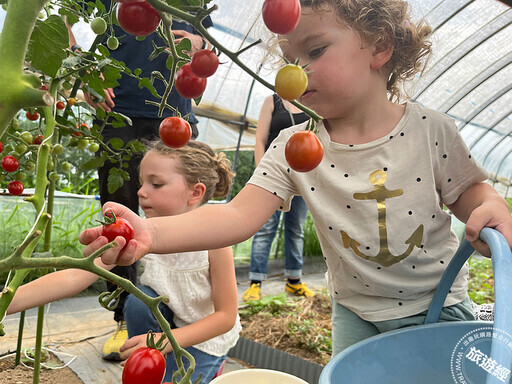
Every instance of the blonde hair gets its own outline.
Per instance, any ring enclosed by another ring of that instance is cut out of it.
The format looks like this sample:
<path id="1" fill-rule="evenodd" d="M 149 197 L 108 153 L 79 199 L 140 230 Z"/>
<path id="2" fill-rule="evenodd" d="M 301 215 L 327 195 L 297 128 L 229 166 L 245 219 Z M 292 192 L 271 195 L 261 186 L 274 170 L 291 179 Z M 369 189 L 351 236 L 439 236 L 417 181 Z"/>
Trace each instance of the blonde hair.
<path id="1" fill-rule="evenodd" d="M 416 24 L 411 21 L 407 1 L 401 0 L 301 0 L 301 6 L 310 7 L 316 12 L 323 12 L 334 11 L 340 24 L 345 25 L 357 32 L 364 42 L 379 47 L 384 50 L 393 47 L 393 54 L 384 68 L 387 79 L 387 89 L 391 100 L 400 100 L 401 93 L 401 87 L 405 81 L 414 77 L 417 73 L 421 73 L 431 52 L 431 43 L 428 39 L 433 31 L 423 20 Z"/>
<path id="2" fill-rule="evenodd" d="M 177 159 L 179 164 L 177 171 L 184 176 L 189 186 L 192 186 L 199 182 L 205 185 L 206 189 L 201 204 L 206 204 L 211 198 L 221 198 L 226 196 L 229 191 L 233 178 L 235 174 L 231 171 L 231 162 L 222 152 L 217 154 L 208 144 L 198 141 L 192 140 L 186 145 L 180 148 L 172 148 L 168 147 L 159 140 L 145 142 L 147 149 L 146 153 L 151 152 Z"/>

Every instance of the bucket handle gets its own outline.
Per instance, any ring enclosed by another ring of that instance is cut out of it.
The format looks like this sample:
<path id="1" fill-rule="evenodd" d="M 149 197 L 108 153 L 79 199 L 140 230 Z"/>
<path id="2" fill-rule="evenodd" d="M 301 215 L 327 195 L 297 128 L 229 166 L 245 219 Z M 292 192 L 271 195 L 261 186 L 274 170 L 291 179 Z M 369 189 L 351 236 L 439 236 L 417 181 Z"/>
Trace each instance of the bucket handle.
<path id="1" fill-rule="evenodd" d="M 502 305 L 495 307 L 496 319 L 505 320 L 505 316 L 497 316 L 503 312 L 512 313 L 510 301 L 506 299 L 507 290 L 502 288 L 501 284 L 511 286 L 512 269 L 511 252 L 507 242 L 501 234 L 496 230 L 489 228 L 483 228 L 480 234 L 481 239 L 487 243 L 491 251 L 494 271 L 495 272 L 495 280 L 500 280 L 500 286 L 495 288 L 495 301 Z M 437 323 L 446 298 L 453 283 L 461 268 L 472 254 L 475 250 L 465 238 L 461 243 L 456 253 L 449 264 L 443 275 L 437 288 L 431 303 L 425 320 L 425 324 Z M 497 328 L 503 325 L 494 323 Z M 512 291 L 508 288 L 508 295 Z M 501 280 L 496 274 L 500 274 Z M 507 300 L 509 303 L 507 307 Z"/>

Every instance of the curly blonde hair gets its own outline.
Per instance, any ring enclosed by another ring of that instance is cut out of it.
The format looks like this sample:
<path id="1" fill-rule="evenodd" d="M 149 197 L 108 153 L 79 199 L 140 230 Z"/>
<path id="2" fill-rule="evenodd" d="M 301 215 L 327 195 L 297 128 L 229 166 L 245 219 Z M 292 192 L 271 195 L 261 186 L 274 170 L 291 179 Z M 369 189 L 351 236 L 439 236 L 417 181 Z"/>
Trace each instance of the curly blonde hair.
<path id="1" fill-rule="evenodd" d="M 300 0 L 301 7 L 310 7 L 316 12 L 325 12 L 334 11 L 341 25 L 345 25 L 357 32 L 365 43 L 379 47 L 384 50 L 393 47 L 393 54 L 384 69 L 388 80 L 387 87 L 390 99 L 399 101 L 402 91 L 402 86 L 405 81 L 414 77 L 417 73 L 421 73 L 426 64 L 431 51 L 431 42 L 428 40 L 433 30 L 423 20 L 416 24 L 411 21 L 407 1 L 401 0 Z"/>
<path id="2" fill-rule="evenodd" d="M 160 155 L 175 158 L 178 162 L 177 171 L 184 176 L 190 187 L 199 182 L 204 184 L 206 188 L 201 204 L 206 204 L 211 198 L 221 198 L 226 196 L 229 191 L 233 178 L 235 174 L 231 171 L 231 162 L 223 152 L 217 153 L 207 144 L 196 140 L 192 140 L 186 145 L 180 148 L 172 148 L 168 147 L 159 140 L 145 142 L 148 152 L 155 152 Z"/>

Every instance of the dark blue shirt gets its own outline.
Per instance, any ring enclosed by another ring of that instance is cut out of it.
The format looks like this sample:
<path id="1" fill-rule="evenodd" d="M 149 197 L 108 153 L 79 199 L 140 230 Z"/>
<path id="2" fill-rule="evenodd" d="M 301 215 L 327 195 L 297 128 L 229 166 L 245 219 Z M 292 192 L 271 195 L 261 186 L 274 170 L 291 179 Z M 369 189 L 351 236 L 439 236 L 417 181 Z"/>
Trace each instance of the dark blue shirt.
<path id="1" fill-rule="evenodd" d="M 133 71 L 139 67 L 142 71 L 140 76 L 150 78 L 153 71 L 159 71 L 168 80 L 171 72 L 165 66 L 168 55 L 164 53 L 152 61 L 148 59 L 153 51 L 153 41 L 160 47 L 164 46 L 163 40 L 155 33 L 148 35 L 144 40 L 140 41 L 114 24 L 115 34 L 119 41 L 119 47 L 111 52 L 111 57 L 122 62 Z M 124 114 L 130 117 L 149 118 L 157 118 L 158 106 L 146 105 L 145 100 L 160 102 L 158 98 L 154 97 L 147 88 L 139 89 L 138 80 L 124 73 L 118 81 L 119 85 L 114 88 L 115 97 L 114 101 L 115 105 L 114 111 Z M 168 104 L 178 109 L 183 117 L 190 112 L 189 123 L 198 123 L 192 111 L 191 99 L 185 99 L 173 88 L 167 100 Z M 171 27 L 175 30 L 184 30 L 190 33 L 196 32 L 193 26 L 175 18 Z M 163 95 L 165 87 L 161 80 L 155 79 L 154 85 L 159 95 Z M 205 27 L 209 27 L 213 25 L 209 17 L 202 22 Z M 162 117 L 167 117 L 173 115 L 169 109 L 165 109 Z M 110 5 L 110 0 L 101 0 L 107 9 Z"/>

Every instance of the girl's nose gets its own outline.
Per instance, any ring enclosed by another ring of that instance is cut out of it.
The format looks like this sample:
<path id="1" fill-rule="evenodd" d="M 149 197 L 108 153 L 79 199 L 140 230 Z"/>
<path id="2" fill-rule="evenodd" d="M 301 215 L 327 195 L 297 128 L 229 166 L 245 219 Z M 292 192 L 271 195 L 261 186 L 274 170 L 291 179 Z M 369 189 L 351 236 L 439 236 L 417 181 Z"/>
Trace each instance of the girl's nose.
<path id="1" fill-rule="evenodd" d="M 144 191 L 142 186 L 138 189 L 137 194 L 140 197 L 144 197 L 145 195 Z"/>

